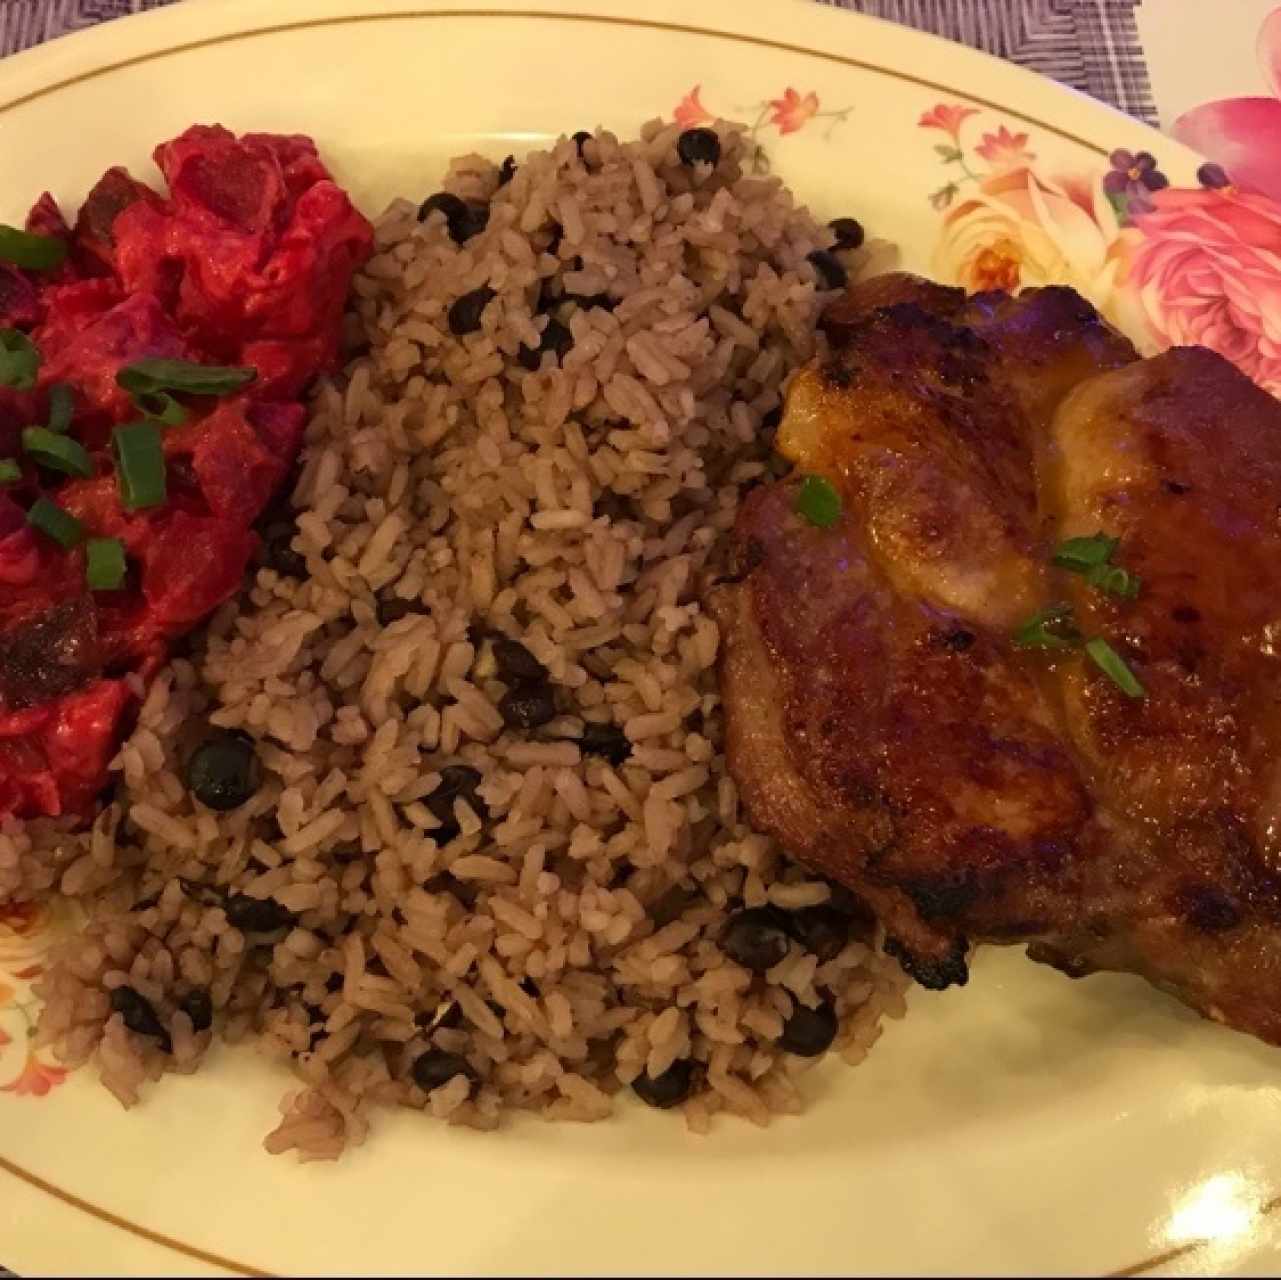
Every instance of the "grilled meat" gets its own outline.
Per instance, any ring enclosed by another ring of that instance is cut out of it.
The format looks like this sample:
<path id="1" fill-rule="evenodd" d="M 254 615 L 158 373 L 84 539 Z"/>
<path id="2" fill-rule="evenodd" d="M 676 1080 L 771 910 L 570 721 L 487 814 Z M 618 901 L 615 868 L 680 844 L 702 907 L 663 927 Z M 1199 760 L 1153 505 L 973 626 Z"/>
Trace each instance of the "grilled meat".
<path id="1" fill-rule="evenodd" d="M 1100 968 L 1137 972 L 1208 1016 L 1281 1044 L 1281 636 L 1281 406 L 1216 354 L 1187 348 L 1144 361 L 1075 294 L 1059 288 L 973 298 L 899 276 L 856 290 L 826 317 L 833 353 L 796 378 L 779 433 L 779 447 L 803 472 L 825 476 L 843 496 L 836 525 L 818 528 L 797 511 L 797 478 L 755 491 L 742 506 L 735 535 L 741 578 L 719 590 L 728 758 L 750 816 L 798 858 L 854 888 L 875 908 L 904 967 L 928 987 L 963 983 L 974 943 L 1027 943 L 1031 954 L 1077 976 Z M 1051 562 L 1060 542 L 1101 532 L 1119 539 L 1115 558 L 1141 583 L 1136 598 L 1112 594 Z M 1021 649 L 1014 637 L 1029 617 L 1055 603 L 1072 606 L 1068 648 Z M 1127 692 L 1090 658 L 1071 631 L 1105 638 L 1143 690 Z"/>

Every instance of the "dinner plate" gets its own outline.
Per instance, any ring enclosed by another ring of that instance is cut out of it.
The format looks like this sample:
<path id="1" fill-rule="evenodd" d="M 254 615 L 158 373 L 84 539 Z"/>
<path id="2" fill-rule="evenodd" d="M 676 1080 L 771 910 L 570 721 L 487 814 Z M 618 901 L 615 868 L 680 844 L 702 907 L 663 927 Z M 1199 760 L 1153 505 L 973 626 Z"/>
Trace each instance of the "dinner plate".
<path id="1" fill-rule="evenodd" d="M 981 953 L 966 991 L 912 992 L 909 1011 L 857 1071 L 832 1062 L 803 1077 L 808 1110 L 764 1129 L 725 1119 L 699 1139 L 674 1118 L 633 1105 L 599 1126 L 560 1126 L 519 1119 L 494 1135 L 447 1129 L 410 1112 L 377 1116 L 370 1142 L 331 1166 L 270 1157 L 260 1147 L 287 1076 L 248 1050 L 218 1049 L 196 1078 L 168 1077 L 128 1114 L 85 1071 L 68 1075 L 26 1043 L 34 1008 L 29 989 L 62 922 L 55 911 L 0 907 L 0 1261 L 21 1272 L 741 1273 L 1271 1271 L 1281 1264 L 1280 1051 L 1205 1022 L 1137 980 L 1106 975 L 1075 984 L 1009 950 Z M 496 157 L 598 123 L 624 134 L 655 115 L 745 120 L 769 166 L 824 218 L 854 214 L 881 240 L 876 258 L 980 289 L 1060 281 L 1076 286 L 1148 350 L 1187 340 L 1215 345 L 1274 390 L 1281 382 L 1276 320 L 1256 298 L 1276 289 L 1279 210 L 1136 122 L 1015 67 L 905 29 L 789 0 L 429 2 L 414 0 L 193 0 L 6 59 L 0 79 L 0 220 L 15 221 L 44 186 L 71 208 L 110 163 L 152 176 L 149 148 L 195 121 L 310 134 L 367 213 L 395 194 L 428 194 L 448 155 L 477 148 Z"/>

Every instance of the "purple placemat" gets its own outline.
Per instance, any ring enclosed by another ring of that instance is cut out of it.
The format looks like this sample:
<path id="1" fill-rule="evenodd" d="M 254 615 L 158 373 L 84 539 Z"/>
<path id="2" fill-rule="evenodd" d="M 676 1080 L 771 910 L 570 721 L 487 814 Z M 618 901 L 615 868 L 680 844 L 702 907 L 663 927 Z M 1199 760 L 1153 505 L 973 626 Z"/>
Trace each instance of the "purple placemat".
<path id="1" fill-rule="evenodd" d="M 1008 59 L 1059 80 L 1152 124 L 1157 122 L 1135 18 L 1140 0 L 819 0 L 834 6 L 865 12 L 939 34 Z M 103 21 L 170 3 L 176 0 L 0 0 L 0 56 Z"/>

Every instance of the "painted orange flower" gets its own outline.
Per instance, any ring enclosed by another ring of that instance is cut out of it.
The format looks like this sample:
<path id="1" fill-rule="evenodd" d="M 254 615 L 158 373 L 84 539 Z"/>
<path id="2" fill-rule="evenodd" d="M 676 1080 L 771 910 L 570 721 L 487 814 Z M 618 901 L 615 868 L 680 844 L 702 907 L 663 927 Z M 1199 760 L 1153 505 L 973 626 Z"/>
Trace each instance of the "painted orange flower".
<path id="1" fill-rule="evenodd" d="M 784 135 L 798 131 L 812 118 L 818 113 L 820 104 L 817 94 L 812 91 L 802 96 L 793 88 L 789 86 L 785 90 L 782 98 L 770 100 L 769 105 L 772 110 L 769 121 L 778 127 L 780 134 Z"/>
<path id="2" fill-rule="evenodd" d="M 961 126 L 967 118 L 979 113 L 977 109 L 954 104 L 945 104 L 939 103 L 923 114 L 918 121 L 918 127 L 939 129 L 948 134 L 954 142 L 958 139 Z"/>
<path id="3" fill-rule="evenodd" d="M 64 1083 L 68 1073 L 68 1068 L 42 1063 L 34 1054 L 29 1052 L 23 1070 L 18 1077 L 7 1085 L 0 1087 L 0 1092 L 9 1092 L 18 1096 L 45 1097 L 55 1088 Z"/>
<path id="4" fill-rule="evenodd" d="M 4 1031 L 3 1027 L 0 1027 L 0 1049 L 12 1043 L 12 1038 Z"/>
<path id="5" fill-rule="evenodd" d="M 688 128 L 712 122 L 715 118 L 703 105 L 700 100 L 701 84 L 693 87 L 678 103 L 673 113 L 673 120 L 683 128 Z"/>
<path id="6" fill-rule="evenodd" d="M 1037 158 L 1027 149 L 1028 133 L 1013 134 L 1002 124 L 996 133 L 985 133 L 980 144 L 974 150 L 989 163 L 995 172 L 1004 172 L 1027 166 Z"/>

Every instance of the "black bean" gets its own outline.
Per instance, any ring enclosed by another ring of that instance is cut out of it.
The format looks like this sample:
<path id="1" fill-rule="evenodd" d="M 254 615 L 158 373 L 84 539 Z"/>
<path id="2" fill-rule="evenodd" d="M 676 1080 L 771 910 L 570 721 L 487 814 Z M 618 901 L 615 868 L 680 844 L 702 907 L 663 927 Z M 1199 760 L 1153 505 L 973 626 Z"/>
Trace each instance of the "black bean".
<path id="1" fill-rule="evenodd" d="M 464 765 L 450 765 L 441 770 L 441 782 L 425 799 L 426 806 L 442 825 L 429 833 L 438 845 L 444 845 L 456 838 L 460 831 L 454 812 L 454 802 L 461 797 L 483 822 L 489 817 L 489 809 L 476 790 L 484 777 L 478 770 Z M 469 908 L 471 903 L 463 902 Z"/>
<path id="2" fill-rule="evenodd" d="M 418 210 L 418 221 L 423 222 L 434 212 L 442 213 L 452 234 L 452 225 L 455 220 L 465 216 L 467 205 L 458 195 L 442 191 L 434 194 L 423 201 Z"/>
<path id="3" fill-rule="evenodd" d="M 697 1074 L 695 1064 L 689 1060 L 678 1060 L 657 1077 L 651 1077 L 644 1071 L 632 1082 L 632 1088 L 640 1099 L 650 1106 L 661 1109 L 668 1109 L 678 1105 L 687 1099 L 693 1090 Z"/>
<path id="4" fill-rule="evenodd" d="M 601 756 L 616 766 L 621 765 L 631 754 L 632 744 L 620 727 L 613 724 L 602 724 L 589 722 L 584 725 L 583 733 L 578 741 L 582 754 Z"/>
<path id="5" fill-rule="evenodd" d="M 876 918 L 870 907 L 844 885 L 829 881 L 830 897 L 826 905 L 840 912 L 848 918 L 850 933 L 863 941 L 868 941 L 874 936 L 876 929 Z"/>
<path id="6" fill-rule="evenodd" d="M 717 165 L 721 155 L 721 145 L 719 137 L 714 130 L 704 127 L 696 127 L 685 131 L 678 137 L 677 150 L 680 161 L 685 165 L 691 167 L 697 164 Z"/>
<path id="7" fill-rule="evenodd" d="M 611 489 L 605 489 L 595 501 L 593 507 L 593 518 L 599 518 L 603 517 L 612 521 L 632 519 L 632 509 L 630 500 L 626 495 L 620 494 Z"/>
<path id="8" fill-rule="evenodd" d="M 451 236 L 460 244 L 481 233 L 487 228 L 490 217 L 490 211 L 487 204 L 479 203 L 468 203 L 465 213 L 456 226 L 451 223 Z"/>
<path id="9" fill-rule="evenodd" d="M 729 918 L 721 934 L 720 945 L 730 958 L 749 969 L 758 972 L 766 970 L 779 963 L 787 954 L 789 941 L 778 912 L 767 907 L 743 909 Z"/>
<path id="10" fill-rule="evenodd" d="M 429 1093 L 449 1082 L 457 1076 L 462 1075 L 468 1079 L 473 1092 L 478 1081 L 476 1073 L 467 1060 L 460 1055 L 437 1049 L 430 1049 L 416 1058 L 411 1068 L 411 1074 L 418 1087 Z"/>
<path id="11" fill-rule="evenodd" d="M 428 198 L 419 209 L 418 220 L 424 222 L 431 212 L 439 211 L 444 215 L 451 238 L 460 245 L 486 228 L 489 218 L 489 210 L 486 204 L 466 202 L 452 193 L 442 192 Z"/>
<path id="12" fill-rule="evenodd" d="M 538 728 L 553 719 L 556 714 L 555 694 L 551 686 L 545 683 L 523 683 L 515 685 L 503 696 L 498 705 L 498 710 L 508 727 L 527 730 Z"/>
<path id="13" fill-rule="evenodd" d="M 814 1057 L 826 1052 L 835 1038 L 838 1028 L 838 1020 L 833 1004 L 824 1000 L 816 1010 L 798 1005 L 786 1022 L 778 1043 L 781 1048 L 798 1056 Z"/>
<path id="14" fill-rule="evenodd" d="M 557 361 L 561 361 L 574 344 L 570 329 L 552 316 L 544 328 L 536 348 L 521 343 L 516 356 L 522 366 L 531 372 L 539 370 L 542 354 L 549 351 L 554 353 Z"/>
<path id="15" fill-rule="evenodd" d="M 160 1047 L 167 1053 L 172 1051 L 171 1037 L 157 1016 L 152 1004 L 132 987 L 122 986 L 111 991 L 110 1005 L 113 1012 L 120 1014 L 127 1029 L 137 1034 L 155 1038 L 160 1041 Z"/>
<path id="16" fill-rule="evenodd" d="M 649 908 L 648 913 L 656 929 L 660 929 L 680 918 L 687 907 L 697 900 L 700 895 L 696 890 L 677 884 L 664 892 Z"/>
<path id="17" fill-rule="evenodd" d="M 224 908 L 228 924 L 244 933 L 268 933 L 293 924 L 296 918 L 292 912 L 273 899 L 256 899 L 244 894 L 234 894 L 228 897 Z"/>
<path id="18" fill-rule="evenodd" d="M 293 522 L 276 521 L 269 524 L 263 529 L 260 556 L 261 563 L 281 576 L 301 579 L 306 577 L 307 570 L 304 556 L 292 547 L 292 541 L 297 531 Z"/>
<path id="19" fill-rule="evenodd" d="M 584 147 L 586 143 L 592 140 L 593 135 L 587 131 L 579 131 L 572 135 L 572 140 L 575 144 L 580 158 L 584 153 Z"/>
<path id="20" fill-rule="evenodd" d="M 517 170 L 517 166 L 513 155 L 508 155 L 503 161 L 500 167 L 498 177 L 498 186 L 503 186 L 510 182 Z"/>
<path id="21" fill-rule="evenodd" d="M 253 739 L 239 730 L 218 729 L 210 733 L 195 750 L 187 762 L 186 777 L 189 790 L 205 806 L 216 811 L 223 812 L 238 808 L 253 796 L 260 783 L 260 771 Z"/>
<path id="22" fill-rule="evenodd" d="M 463 909 L 469 911 L 475 906 L 479 893 L 479 887 L 471 882 L 461 881 L 445 871 L 432 877 L 422 885 L 427 892 L 436 894 L 449 893 L 455 898 Z M 439 829 L 431 833 L 438 843 L 442 843 Z M 456 825 L 453 832 L 457 834 Z"/>
<path id="23" fill-rule="evenodd" d="M 525 681 L 545 682 L 548 676 L 547 668 L 523 645 L 514 640 L 505 637 L 494 640 L 493 651 L 499 678 L 509 684 Z"/>
<path id="24" fill-rule="evenodd" d="M 826 290 L 834 290 L 844 288 L 848 278 L 844 267 L 834 253 L 828 250 L 816 250 L 807 255 L 807 259 L 813 266 L 819 278 L 819 286 Z"/>
<path id="25" fill-rule="evenodd" d="M 195 1032 L 202 1032 L 212 1027 L 213 1017 L 213 1007 L 210 993 L 204 989 L 196 988 L 187 993 L 178 1003 L 179 1009 L 188 1015 Z"/>
<path id="26" fill-rule="evenodd" d="M 850 917 L 826 903 L 816 906 L 804 908 L 791 913 L 788 923 L 790 932 L 805 949 L 815 955 L 820 963 L 825 963 L 839 954 L 849 939 Z"/>
<path id="27" fill-rule="evenodd" d="M 454 801 L 459 798 L 465 799 L 471 808 L 482 818 L 488 816 L 488 809 L 477 793 L 477 789 L 483 780 L 483 776 L 477 769 L 464 765 L 450 765 L 440 769 L 440 781 L 435 789 L 425 798 L 425 803 L 434 816 L 443 823 L 454 821 Z"/>
<path id="28" fill-rule="evenodd" d="M 851 217 L 841 217 L 831 221 L 828 225 L 836 240 L 835 247 L 840 250 L 855 250 L 863 245 L 865 238 L 864 228 L 859 221 Z"/>
<path id="29" fill-rule="evenodd" d="M 575 303 L 582 310 L 588 310 L 594 307 L 598 307 L 611 313 L 618 304 L 608 293 L 603 292 L 592 295 L 580 295 L 567 293 L 563 295 L 562 301 Z"/>
<path id="30" fill-rule="evenodd" d="M 420 601 L 403 599 L 398 597 L 394 597 L 378 601 L 376 612 L 378 623 L 385 628 L 410 615 L 423 613 L 424 609 Z"/>
<path id="31" fill-rule="evenodd" d="M 493 289 L 487 286 L 482 286 L 457 299 L 448 309 L 448 323 L 452 334 L 460 337 L 480 330 L 483 311 L 496 295 Z"/>

